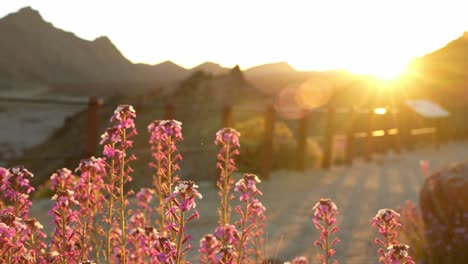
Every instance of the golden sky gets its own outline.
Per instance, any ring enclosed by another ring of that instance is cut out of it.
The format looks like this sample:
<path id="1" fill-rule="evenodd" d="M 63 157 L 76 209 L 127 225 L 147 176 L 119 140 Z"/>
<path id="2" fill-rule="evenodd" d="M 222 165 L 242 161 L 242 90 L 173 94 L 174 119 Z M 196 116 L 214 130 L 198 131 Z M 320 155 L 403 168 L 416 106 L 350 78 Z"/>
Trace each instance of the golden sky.
<path id="1" fill-rule="evenodd" d="M 24 6 L 31 6 L 39 11 L 45 19 L 60 28 L 73 32 L 80 37 L 91 40 L 102 35 L 108 36 L 127 58 L 134 62 L 158 63 L 169 59 L 180 65 L 189 68 L 206 61 L 213 61 L 229 67 L 239 64 L 242 69 L 267 62 L 286 61 L 298 70 L 316 70 L 343 69 L 358 73 L 389 75 L 402 70 L 413 57 L 420 56 L 439 48 L 468 31 L 468 1 L 394 0 L 325 0 L 289 1 L 237 0 L 230 1 L 216 0 L 166 0 L 130 1 L 112 0 L 51 1 L 43 0 L 0 0 L 0 17 L 13 12 Z"/>

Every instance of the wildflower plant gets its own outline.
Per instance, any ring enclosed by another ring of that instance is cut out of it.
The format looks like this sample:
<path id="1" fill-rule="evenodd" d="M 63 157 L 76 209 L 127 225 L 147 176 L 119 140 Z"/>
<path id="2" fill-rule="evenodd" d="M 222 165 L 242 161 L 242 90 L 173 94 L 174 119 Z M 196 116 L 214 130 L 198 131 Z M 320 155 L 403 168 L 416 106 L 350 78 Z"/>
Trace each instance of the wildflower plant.
<path id="1" fill-rule="evenodd" d="M 397 239 L 398 233 L 396 230 L 397 227 L 401 227 L 401 223 L 399 221 L 400 214 L 396 213 L 393 209 L 384 208 L 386 209 L 380 209 L 377 214 L 373 219 L 372 227 L 378 228 L 379 234 L 383 237 L 383 241 L 380 237 L 375 239 L 375 243 L 381 246 L 377 252 L 381 257 L 379 259 L 380 262 L 386 263 L 386 251 L 391 245 L 395 245 L 399 244 Z"/>
<path id="2" fill-rule="evenodd" d="M 251 221 L 253 228 L 251 232 L 251 241 L 253 245 L 254 263 L 259 263 L 264 257 L 263 247 L 264 245 L 264 230 L 266 225 L 265 220 L 266 222 L 266 213 L 265 215 L 266 207 L 258 200 L 253 198 L 251 205 L 251 211 L 253 212 L 251 215 Z"/>
<path id="3" fill-rule="evenodd" d="M 220 145 L 221 147 L 217 156 L 218 160 L 217 167 L 220 171 L 220 177 L 218 178 L 217 185 L 219 189 L 219 193 L 218 194 L 221 199 L 221 203 L 218 212 L 219 220 L 218 225 L 223 226 L 230 223 L 230 211 L 231 213 L 230 200 L 234 200 L 234 196 L 230 195 L 230 191 L 234 182 L 230 175 L 237 170 L 234 159 L 235 155 L 239 155 L 240 142 L 239 141 L 240 133 L 232 128 L 223 128 L 216 133 L 216 138 L 214 142 L 216 145 Z"/>
<path id="4" fill-rule="evenodd" d="M 100 158 L 91 157 L 91 158 L 82 160 L 75 172 L 80 172 L 80 177 L 78 182 L 74 189 L 74 195 L 76 200 L 80 203 L 79 218 L 78 226 L 77 227 L 81 251 L 80 256 L 80 260 L 87 260 L 91 251 L 94 251 L 94 258 L 99 259 L 102 246 L 100 237 L 105 233 L 99 223 L 99 213 L 103 208 L 102 203 L 105 199 L 103 195 L 103 190 L 104 182 L 103 177 L 106 173 L 105 162 Z"/>
<path id="5" fill-rule="evenodd" d="M 53 217 L 53 222 L 55 226 L 55 230 L 52 236 L 52 249 L 58 252 L 58 257 L 59 263 L 65 264 L 71 262 L 76 262 L 79 255 L 79 251 L 75 243 L 77 238 L 76 233 L 73 227 L 79 220 L 77 211 L 73 209 L 73 205 L 78 205 L 78 203 L 74 197 L 74 192 L 70 190 L 63 190 L 59 189 L 51 199 L 56 202 L 48 214 Z"/>
<path id="6" fill-rule="evenodd" d="M 319 256 L 321 263 L 325 264 L 329 264 L 332 256 L 334 256 L 336 252 L 332 247 L 341 241 L 336 237 L 332 240 L 330 235 L 338 233 L 339 229 L 336 225 L 336 218 L 338 211 L 336 204 L 330 199 L 320 199 L 313 208 L 314 212 L 313 221 L 317 230 L 321 231 L 320 237 L 318 240 L 314 241 L 314 245 L 324 250 L 324 254 L 320 254 Z M 333 263 L 339 263 L 335 259 Z"/>
<path id="7" fill-rule="evenodd" d="M 23 260 L 24 262 L 23 256 L 27 249 L 26 249 L 24 241 L 24 236 L 26 232 L 27 226 L 23 223 L 22 219 L 17 217 L 10 212 L 5 212 L 0 215 L 0 257 L 1 263 L 19 263 Z"/>
<path id="8" fill-rule="evenodd" d="M 261 182 L 255 174 L 244 174 L 243 178 L 235 184 L 235 191 L 240 193 L 240 201 L 244 205 L 240 205 L 235 208 L 235 211 L 239 214 L 240 218 L 235 224 L 239 229 L 241 233 L 236 249 L 237 263 L 249 263 L 250 259 L 245 255 L 255 253 L 252 249 L 248 247 L 248 240 L 251 236 L 252 232 L 255 227 L 253 220 L 256 215 L 263 213 L 264 209 L 258 206 L 258 200 L 254 199 L 258 195 L 262 195 L 262 193 L 256 186 L 256 184 Z"/>
<path id="9" fill-rule="evenodd" d="M 186 233 L 186 224 L 194 219 L 199 219 L 199 214 L 196 208 L 195 198 L 201 199 L 202 195 L 197 190 L 198 186 L 192 181 L 179 181 L 173 193 L 167 200 L 172 201 L 173 207 L 170 208 L 167 214 L 172 216 L 173 222 L 166 227 L 174 232 L 176 239 L 176 249 L 175 262 L 176 264 L 185 263 L 184 258 L 185 253 L 192 248 L 191 244 L 189 242 L 190 237 Z M 185 214 L 193 208 L 193 212 L 188 218 Z"/>
<path id="10" fill-rule="evenodd" d="M 109 195 L 108 208 L 108 214 L 105 220 L 107 223 L 105 256 L 107 264 L 111 262 L 111 248 L 113 243 L 117 242 L 120 246 L 115 249 L 123 264 L 127 263 L 127 252 L 126 248 L 127 240 L 127 224 L 126 209 L 128 205 L 127 197 L 133 192 L 124 192 L 125 185 L 133 180 L 130 174 L 134 171 L 129 165 L 130 162 L 136 159 L 134 155 L 128 155 L 127 150 L 132 147 L 133 141 L 129 139 L 137 134 L 134 121 L 136 113 L 132 106 L 128 105 L 119 105 L 110 119 L 110 121 L 116 123 L 113 127 L 109 128 L 101 137 L 101 142 L 104 146 L 103 154 L 108 158 L 108 162 L 107 166 L 109 169 L 107 191 Z M 117 200 L 120 207 L 115 213 L 114 204 Z M 118 221 L 119 227 L 113 226 L 113 221 Z"/>
<path id="11" fill-rule="evenodd" d="M 175 120 L 157 120 L 148 125 L 148 131 L 150 134 L 149 142 L 151 146 L 153 160 L 155 161 L 150 163 L 150 167 L 154 169 L 155 173 L 153 177 L 153 183 L 155 194 L 159 200 L 158 212 L 161 218 L 159 221 L 160 230 L 166 230 L 167 222 L 171 220 L 166 219 L 167 212 L 172 206 L 172 200 L 166 205 L 166 200 L 171 194 L 173 186 L 179 179 L 176 172 L 180 169 L 178 164 L 182 159 L 182 157 L 178 151 L 176 143 L 183 140 L 181 130 L 182 123 Z"/>
<path id="12" fill-rule="evenodd" d="M 10 212 L 16 217 L 23 219 L 28 218 L 29 214 L 29 209 L 33 203 L 29 199 L 29 195 L 34 189 L 30 184 L 29 179 L 33 177 L 33 174 L 23 167 L 19 167 L 13 167 L 8 170 L 2 170 L 3 172 L 2 181 L 0 187 L 0 197 L 2 201 L 6 201 L 11 205 L 2 209 L 2 212 Z"/>

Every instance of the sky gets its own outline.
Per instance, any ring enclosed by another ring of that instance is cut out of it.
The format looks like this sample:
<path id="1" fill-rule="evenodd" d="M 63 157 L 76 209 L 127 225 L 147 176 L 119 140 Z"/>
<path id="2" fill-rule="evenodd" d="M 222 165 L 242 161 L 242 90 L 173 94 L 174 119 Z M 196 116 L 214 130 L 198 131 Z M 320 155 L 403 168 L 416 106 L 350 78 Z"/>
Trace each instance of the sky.
<path id="1" fill-rule="evenodd" d="M 188 69 L 206 61 L 213 61 L 227 67 L 239 65 L 244 69 L 255 65 L 272 62 L 286 61 L 299 70 L 319 70 L 342 69 L 357 73 L 387 75 L 399 73 L 412 58 L 421 56 L 442 47 L 468 30 L 468 1 L 452 0 L 433 1 L 429 0 L 325 0 L 289 1 L 237 0 L 233 1 L 217 0 L 151 0 L 145 1 L 97 0 L 66 1 L 30 0 L 0 0 L 0 18 L 25 6 L 30 6 L 39 11 L 45 20 L 62 29 L 73 32 L 79 37 L 90 40 L 103 35 L 108 36 L 124 55 L 133 62 L 142 62 L 152 64 L 170 60 Z"/>

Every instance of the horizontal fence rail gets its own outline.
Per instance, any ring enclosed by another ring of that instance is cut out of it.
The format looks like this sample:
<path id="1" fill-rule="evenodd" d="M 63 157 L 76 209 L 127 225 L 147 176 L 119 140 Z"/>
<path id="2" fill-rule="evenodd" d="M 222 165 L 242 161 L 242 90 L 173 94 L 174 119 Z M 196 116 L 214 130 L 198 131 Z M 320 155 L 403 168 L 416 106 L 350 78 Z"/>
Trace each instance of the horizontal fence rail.
<path id="1" fill-rule="evenodd" d="M 336 149 L 335 145 L 340 142 L 346 164 L 351 165 L 357 154 L 355 147 L 357 141 L 360 141 L 361 153 L 365 160 L 370 161 L 375 150 L 375 141 L 381 139 L 387 150 L 392 146 L 396 153 L 400 153 L 402 147 L 409 147 L 413 144 L 411 138 L 430 135 L 433 143 L 438 146 L 442 140 L 441 129 L 437 125 L 426 127 L 411 128 L 411 123 L 402 121 L 402 110 L 397 108 L 389 109 L 384 115 L 375 113 L 374 108 L 336 107 L 330 104 L 324 107 L 318 108 L 313 111 L 302 111 L 301 116 L 296 120 L 297 124 L 296 142 L 297 146 L 297 169 L 303 172 L 306 168 L 307 160 L 307 139 L 312 138 L 322 143 L 323 156 L 321 167 L 326 169 L 332 166 Z M 82 155 L 59 154 L 37 157 L 38 160 L 63 159 L 77 159 L 96 155 L 99 138 L 99 113 L 103 103 L 102 99 L 94 97 L 86 99 L 38 98 L 14 97 L 0 96 L 0 101 L 15 103 L 24 103 L 54 105 L 87 105 L 87 117 L 85 151 Z M 274 105 L 260 106 L 262 105 L 234 106 L 227 104 L 213 104 L 209 106 L 214 111 L 218 111 L 222 126 L 229 127 L 234 125 L 233 112 L 263 112 L 264 127 L 259 128 L 264 130 L 264 139 L 256 144 L 261 150 L 261 163 L 260 170 L 262 178 L 268 178 L 272 169 L 275 122 L 280 118 Z M 162 107 L 165 119 L 177 119 L 177 111 L 179 107 L 198 106 L 200 104 L 190 103 L 175 103 L 155 104 L 143 103 L 139 106 Z M 310 114 L 320 114 L 325 121 L 325 129 L 322 135 L 311 137 L 309 132 Z M 203 151 L 215 151 L 217 146 L 183 145 L 179 150 L 184 153 Z M 336 132 L 337 115 L 345 115 L 347 123 L 346 131 L 340 133 Z M 385 122 L 385 127 L 375 127 L 375 121 L 376 117 L 389 119 Z M 298 108 L 284 108 L 281 113 L 290 111 L 297 113 Z M 135 149 L 133 153 L 148 153 L 150 149 L 144 150 Z M 357 125 L 357 119 L 364 119 L 365 124 Z M 7 159 L 2 161 L 19 160 L 16 158 Z"/>

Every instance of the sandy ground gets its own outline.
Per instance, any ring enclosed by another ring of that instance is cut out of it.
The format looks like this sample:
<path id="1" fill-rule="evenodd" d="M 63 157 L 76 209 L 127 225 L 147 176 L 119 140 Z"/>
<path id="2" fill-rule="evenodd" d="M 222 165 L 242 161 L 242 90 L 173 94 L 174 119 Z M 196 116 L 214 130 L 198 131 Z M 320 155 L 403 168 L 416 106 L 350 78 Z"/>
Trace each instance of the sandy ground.
<path id="1" fill-rule="evenodd" d="M 369 163 L 358 160 L 350 167 L 335 167 L 327 171 L 312 170 L 304 173 L 285 171 L 274 172 L 271 178 L 259 184 L 259 188 L 265 193 L 261 200 L 267 208 L 267 247 L 269 256 L 289 260 L 295 256 L 304 255 L 310 259 L 318 253 L 312 242 L 319 236 L 311 221 L 313 205 L 321 198 L 330 198 L 335 201 L 340 211 L 338 222 L 341 229 L 339 236 L 342 241 L 337 247 L 337 258 L 340 263 L 377 263 L 376 248 L 372 241 L 377 232 L 371 228 L 371 219 L 380 208 L 396 208 L 407 200 L 418 203 L 418 194 L 424 179 L 419 170 L 419 160 L 429 160 L 432 171 L 448 163 L 468 159 L 468 142 L 457 142 L 444 145 L 439 149 L 428 147 L 399 155 L 391 154 L 375 157 L 374 161 Z M 197 255 L 198 242 L 203 235 L 214 231 L 217 220 L 216 208 L 220 205 L 216 190 L 211 182 L 199 182 L 200 190 L 204 197 L 197 205 L 201 216 L 200 220 L 189 223 L 188 232 L 193 235 L 194 249 L 188 255 L 189 259 L 198 264 Z M 32 216 L 38 217 L 46 226 L 51 221 L 44 213 L 50 209 L 50 201 L 38 201 L 32 211 Z"/>

